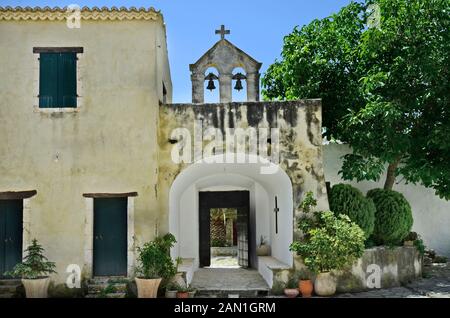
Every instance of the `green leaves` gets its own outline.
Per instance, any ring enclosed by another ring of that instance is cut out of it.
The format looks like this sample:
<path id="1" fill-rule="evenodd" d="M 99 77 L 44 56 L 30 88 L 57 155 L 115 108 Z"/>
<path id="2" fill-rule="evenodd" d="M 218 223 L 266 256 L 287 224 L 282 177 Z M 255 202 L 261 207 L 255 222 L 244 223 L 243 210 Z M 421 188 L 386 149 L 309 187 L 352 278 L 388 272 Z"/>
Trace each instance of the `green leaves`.
<path id="1" fill-rule="evenodd" d="M 142 278 L 148 279 L 163 278 L 167 279 L 173 277 L 176 273 L 177 268 L 170 255 L 170 248 L 173 247 L 176 242 L 175 237 L 171 234 L 167 234 L 162 237 L 158 237 L 153 241 L 146 243 L 141 247 L 137 247 L 138 253 L 138 265 L 136 269 L 137 275 Z"/>
<path id="2" fill-rule="evenodd" d="M 291 244 L 289 249 L 295 252 L 302 257 L 305 264 L 310 270 L 317 273 L 343 269 L 351 264 L 364 254 L 364 248 L 365 234 L 357 224 L 352 222 L 347 215 L 342 215 L 335 216 L 333 212 L 328 211 L 324 212 L 315 212 L 313 217 L 308 215 L 317 204 L 311 193 L 307 193 L 301 205 L 305 213 L 303 217 L 298 220 L 298 227 L 304 234 L 302 239 Z"/>
<path id="3" fill-rule="evenodd" d="M 363 231 L 345 215 L 336 216 L 330 211 L 324 212 L 316 212 L 317 223 L 317 227 L 310 229 L 306 240 L 295 242 L 290 246 L 290 250 L 294 251 L 303 258 L 305 265 L 312 271 L 317 273 L 326 272 L 333 270 L 341 270 L 350 265 L 363 255 L 364 251 L 364 243 L 365 237 Z"/>
<path id="4" fill-rule="evenodd" d="M 402 174 L 406 181 L 422 184 L 435 189 L 437 195 L 450 200 L 450 139 L 446 136 L 450 130 L 450 69 L 450 2 L 446 0 L 367 0 L 362 3 L 352 3 L 330 17 L 312 22 L 308 25 L 296 29 L 285 38 L 282 59 L 271 66 L 263 78 L 263 93 L 266 99 L 322 98 L 323 123 L 326 137 L 351 144 L 353 155 L 345 158 L 342 174 L 345 179 L 378 180 L 388 164 L 395 164 L 400 161 L 395 173 Z M 378 8 L 380 20 L 375 27 L 368 27 L 367 19 L 372 10 L 366 11 L 372 4 Z"/>
<path id="5" fill-rule="evenodd" d="M 43 255 L 44 250 L 37 240 L 33 239 L 31 245 L 27 247 L 26 252 L 25 250 L 26 255 L 22 263 L 16 265 L 12 271 L 4 274 L 6 276 L 15 277 L 19 277 L 27 279 L 36 279 L 41 278 L 47 276 L 52 273 L 56 273 L 55 270 L 55 263 L 49 262 L 47 258 Z"/>

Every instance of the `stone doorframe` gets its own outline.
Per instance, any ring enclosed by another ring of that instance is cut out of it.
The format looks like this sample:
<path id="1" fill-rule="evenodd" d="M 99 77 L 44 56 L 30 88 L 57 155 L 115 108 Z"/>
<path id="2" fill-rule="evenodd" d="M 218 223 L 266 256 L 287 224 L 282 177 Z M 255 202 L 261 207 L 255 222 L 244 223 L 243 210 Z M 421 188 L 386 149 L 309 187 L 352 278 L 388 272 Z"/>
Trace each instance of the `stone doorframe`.
<path id="1" fill-rule="evenodd" d="M 0 200 L 22 200 L 22 228 L 22 257 L 25 257 L 25 251 L 31 243 L 31 198 L 37 194 L 37 190 L 32 190 L 30 191 L 16 191 L 0 192 Z"/>
<path id="2" fill-rule="evenodd" d="M 109 193 L 97 193 L 93 194 L 89 193 L 83 194 L 85 201 L 85 221 L 84 244 L 84 260 L 83 273 L 86 278 L 93 278 L 93 248 L 94 226 L 94 199 L 103 198 L 127 198 L 127 277 L 131 277 L 134 275 L 135 259 L 135 237 L 134 220 L 135 216 L 134 201 L 138 195 L 136 191 L 129 193 L 117 193 L 113 194 Z"/>

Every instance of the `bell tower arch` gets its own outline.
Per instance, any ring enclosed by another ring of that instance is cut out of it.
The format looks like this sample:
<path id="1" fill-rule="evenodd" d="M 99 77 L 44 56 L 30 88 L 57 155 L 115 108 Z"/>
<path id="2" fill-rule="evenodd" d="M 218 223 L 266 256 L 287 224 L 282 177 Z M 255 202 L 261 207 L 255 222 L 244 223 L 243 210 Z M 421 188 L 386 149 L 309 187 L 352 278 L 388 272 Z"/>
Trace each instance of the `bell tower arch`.
<path id="1" fill-rule="evenodd" d="M 225 38 L 226 35 L 231 34 L 230 30 L 227 30 L 223 24 L 220 29 L 215 32 L 220 35 L 221 39 L 211 48 L 195 63 L 190 65 L 192 88 L 192 103 L 204 103 L 205 89 L 205 81 L 208 81 L 208 89 L 216 89 L 215 81 L 218 81 L 220 89 L 220 103 L 227 103 L 232 102 L 232 89 L 240 90 L 243 86 L 241 81 L 246 81 L 247 91 L 247 101 L 252 102 L 259 101 L 260 89 L 260 69 L 262 64 L 237 47 Z M 211 67 L 215 67 L 219 73 L 217 77 L 210 74 L 205 74 L 206 70 Z M 241 68 L 246 70 L 246 74 L 233 74 L 234 68 Z M 233 88 L 233 80 L 236 84 Z"/>

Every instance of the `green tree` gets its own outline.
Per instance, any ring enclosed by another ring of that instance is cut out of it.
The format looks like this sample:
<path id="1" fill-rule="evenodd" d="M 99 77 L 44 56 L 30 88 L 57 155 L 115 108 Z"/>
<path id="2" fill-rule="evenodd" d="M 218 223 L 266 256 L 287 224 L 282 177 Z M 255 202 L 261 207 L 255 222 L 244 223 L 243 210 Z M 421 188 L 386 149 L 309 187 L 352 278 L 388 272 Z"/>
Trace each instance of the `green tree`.
<path id="1" fill-rule="evenodd" d="M 353 150 L 352 154 L 345 156 L 341 173 L 344 179 L 369 180 L 377 181 L 388 168 L 384 189 L 392 189 L 397 176 L 402 175 L 406 181 L 434 188 L 439 196 L 450 200 L 450 140 L 446 136 L 450 130 L 449 84 L 450 42 L 449 24 L 450 2 L 446 0 L 368 0 L 363 3 L 352 3 L 330 18 L 314 21 L 286 37 L 281 61 L 277 61 L 269 69 L 263 80 L 265 98 L 273 99 L 322 98 L 324 123 L 327 137 L 333 137 L 350 144 Z M 381 19 L 369 27 L 366 22 L 375 13 L 368 8 L 374 8 Z"/>

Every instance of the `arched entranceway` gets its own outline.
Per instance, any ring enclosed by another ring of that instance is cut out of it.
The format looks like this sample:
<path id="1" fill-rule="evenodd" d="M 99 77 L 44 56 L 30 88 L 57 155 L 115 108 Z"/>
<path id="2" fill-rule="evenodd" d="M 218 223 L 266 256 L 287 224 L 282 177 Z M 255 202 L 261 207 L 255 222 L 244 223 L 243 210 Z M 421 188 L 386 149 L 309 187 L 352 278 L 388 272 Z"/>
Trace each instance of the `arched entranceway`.
<path id="1" fill-rule="evenodd" d="M 200 267 L 200 229 L 199 206 L 199 192 L 248 191 L 250 196 L 249 209 L 249 223 L 251 236 L 249 236 L 250 262 L 253 268 L 258 269 L 258 258 L 256 254 L 256 249 L 262 236 L 271 249 L 270 256 L 287 265 L 292 266 L 293 258 L 289 248 L 293 238 L 293 224 L 294 220 L 292 184 L 287 174 L 281 169 L 261 158 L 249 158 L 246 163 L 204 163 L 215 161 L 210 158 L 192 165 L 187 168 L 175 179 L 170 190 L 169 203 L 169 224 L 170 232 L 176 236 L 178 242 L 172 250 L 172 256 L 192 260 L 192 272 Z M 273 174 L 263 174 L 262 171 L 273 171 Z M 274 213 L 277 208 L 279 213 Z"/>

